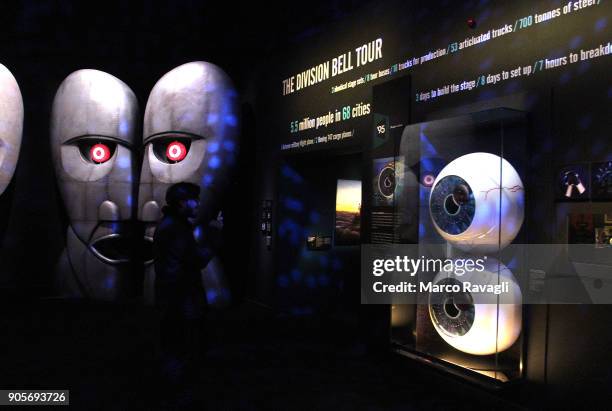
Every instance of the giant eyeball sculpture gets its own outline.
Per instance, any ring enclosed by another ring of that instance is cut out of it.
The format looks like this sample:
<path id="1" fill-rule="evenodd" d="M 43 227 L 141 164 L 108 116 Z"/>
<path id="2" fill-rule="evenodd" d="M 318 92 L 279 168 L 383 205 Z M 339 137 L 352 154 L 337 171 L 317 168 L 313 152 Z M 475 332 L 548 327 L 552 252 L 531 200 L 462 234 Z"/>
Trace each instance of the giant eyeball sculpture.
<path id="1" fill-rule="evenodd" d="M 519 175 L 508 161 L 494 154 L 480 152 L 464 155 L 454 160 L 444 167 L 434 181 L 430 196 L 429 207 L 432 220 L 437 231 L 444 239 L 454 246 L 466 252 L 492 253 L 503 248 L 513 241 L 521 227 L 524 217 L 524 187 Z"/>
<path id="2" fill-rule="evenodd" d="M 430 213 L 436 230 L 447 242 L 463 251 L 484 255 L 503 249 L 513 241 L 521 227 L 524 217 L 524 187 L 519 175 L 508 161 L 494 154 L 480 152 L 468 154 L 455 159 L 442 169 L 434 181 L 429 203 Z M 442 288 L 444 292 L 432 292 L 429 297 L 429 312 L 436 331 L 448 344 L 465 353 L 477 355 L 487 355 L 506 350 L 516 341 L 521 331 L 521 312 L 522 296 L 519 285 L 509 269 L 500 262 L 489 257 L 482 270 L 455 276 L 445 272 L 440 273 L 434 278 L 433 285 Z M 495 291 L 501 285 L 501 290 Z"/>
<path id="3" fill-rule="evenodd" d="M 483 271 L 475 271 L 458 277 L 443 271 L 437 274 L 433 281 L 433 286 L 449 291 L 429 293 L 429 313 L 434 327 L 443 340 L 460 351 L 475 355 L 488 355 L 503 351 L 512 346 L 520 335 L 522 322 L 521 306 L 522 296 L 518 283 L 510 270 L 503 264 L 492 258 L 487 258 Z M 493 292 L 498 285 L 499 295 Z"/>

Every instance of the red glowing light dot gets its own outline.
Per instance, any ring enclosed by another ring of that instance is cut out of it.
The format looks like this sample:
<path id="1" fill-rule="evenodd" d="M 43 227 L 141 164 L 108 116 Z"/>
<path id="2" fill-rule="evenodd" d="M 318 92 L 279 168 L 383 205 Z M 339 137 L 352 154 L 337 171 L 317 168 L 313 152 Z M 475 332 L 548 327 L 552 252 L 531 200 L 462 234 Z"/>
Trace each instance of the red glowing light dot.
<path id="1" fill-rule="evenodd" d="M 178 141 L 174 141 L 169 144 L 166 150 L 166 156 L 169 160 L 178 162 L 184 159 L 187 154 L 187 150 L 184 144 Z"/>
<path id="2" fill-rule="evenodd" d="M 109 147 L 102 143 L 98 143 L 91 147 L 90 152 L 90 156 L 91 160 L 97 163 L 103 163 L 109 160 L 111 156 L 111 152 Z"/>
<path id="3" fill-rule="evenodd" d="M 435 179 L 433 175 L 428 174 L 423 177 L 423 184 L 428 187 L 429 187 L 434 184 Z"/>

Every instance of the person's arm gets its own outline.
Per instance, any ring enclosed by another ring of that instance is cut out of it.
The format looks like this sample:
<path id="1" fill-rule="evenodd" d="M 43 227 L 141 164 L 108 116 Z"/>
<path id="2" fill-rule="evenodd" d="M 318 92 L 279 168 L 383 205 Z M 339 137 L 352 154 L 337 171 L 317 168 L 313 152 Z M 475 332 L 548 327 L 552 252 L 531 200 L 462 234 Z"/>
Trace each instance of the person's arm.
<path id="1" fill-rule="evenodd" d="M 222 245 L 223 221 L 223 217 L 222 212 L 219 212 L 216 218 L 203 225 L 199 225 L 194 231 L 195 245 L 195 253 L 199 268 L 205 268 L 214 257 L 219 254 L 219 251 Z"/>
<path id="2" fill-rule="evenodd" d="M 156 238 L 157 245 L 156 250 L 155 268 L 156 274 L 156 286 L 159 298 L 166 304 L 175 304 L 179 301 L 181 292 L 181 277 L 187 252 L 187 245 L 184 237 L 176 230 L 172 230 L 164 233 L 162 238 Z"/>
<path id="3" fill-rule="evenodd" d="M 214 256 L 214 252 L 208 244 L 205 238 L 207 232 L 200 227 L 199 234 L 198 238 L 194 238 L 192 252 L 196 261 L 198 268 L 202 269 L 207 266 L 210 261 Z"/>

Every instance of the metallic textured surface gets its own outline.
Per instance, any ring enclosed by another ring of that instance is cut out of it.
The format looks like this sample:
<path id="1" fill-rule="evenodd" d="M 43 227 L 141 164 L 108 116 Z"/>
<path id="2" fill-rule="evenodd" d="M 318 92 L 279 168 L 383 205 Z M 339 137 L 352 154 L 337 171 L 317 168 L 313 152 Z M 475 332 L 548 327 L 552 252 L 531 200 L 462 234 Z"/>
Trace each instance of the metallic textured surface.
<path id="1" fill-rule="evenodd" d="M 3 193 L 10 182 L 15 171 L 22 139 L 24 110 L 22 96 L 16 80 L 8 69 L 0 63 L 0 194 Z"/>
<path id="2" fill-rule="evenodd" d="M 164 75 L 154 86 L 149 96 L 144 114 L 143 135 L 144 155 L 140 178 L 138 201 L 138 219 L 147 223 L 145 237 L 152 237 L 157 219 L 161 218 L 159 211 L 165 202 L 165 194 L 168 187 L 176 182 L 191 182 L 202 187 L 199 223 L 208 224 L 207 215 L 226 187 L 228 171 L 235 161 L 239 123 L 237 94 L 229 77 L 218 66 L 202 61 L 183 64 Z M 166 144 L 176 138 L 189 141 L 189 149 L 185 158 L 178 162 L 170 162 L 158 157 L 155 152 L 165 152 L 163 145 L 155 151 L 155 144 Z M 145 268 L 145 301 L 152 302 L 155 273 L 151 264 Z M 220 278 L 217 284 L 226 284 Z M 223 273 L 219 268 L 214 272 Z"/>
<path id="3" fill-rule="evenodd" d="M 120 215 L 118 206 L 113 202 L 106 200 L 100 204 L 98 216 L 98 221 L 117 221 L 120 219 L 119 216 Z"/>
<path id="4" fill-rule="evenodd" d="M 145 110 L 143 130 L 143 140 L 145 151 L 141 173 L 139 196 L 139 218 L 143 217 L 144 205 L 153 200 L 161 207 L 164 203 L 165 190 L 172 184 L 183 181 L 199 184 L 204 188 L 215 185 L 222 190 L 227 169 L 234 161 L 236 142 L 239 128 L 238 123 L 237 95 L 229 78 L 218 66 L 204 62 L 192 62 L 180 66 L 170 71 L 157 82 L 150 93 Z M 191 145 L 185 159 L 177 163 L 163 162 L 154 155 L 152 146 L 158 142 L 160 137 L 179 136 L 191 139 Z"/>
<path id="5" fill-rule="evenodd" d="M 122 257 L 101 258 L 91 247 L 102 238 L 120 238 L 126 231 L 126 223 L 133 218 L 134 160 L 133 148 L 135 144 L 134 128 L 138 109 L 136 97 L 125 83 L 111 75 L 97 70 L 79 70 L 69 75 L 61 84 L 54 99 L 51 118 L 51 144 L 56 177 L 70 222 L 67 232 L 67 256 L 71 273 L 63 272 L 58 274 L 74 276 L 81 292 L 94 299 L 113 300 L 120 298 L 129 281 L 129 268 Z M 85 157 L 79 145 L 104 142 L 115 149 L 110 159 L 100 165 Z M 127 257 L 130 250 L 120 250 Z"/>
<path id="6" fill-rule="evenodd" d="M 142 222 L 156 222 L 160 220 L 162 216 L 160 208 L 157 202 L 153 201 L 148 201 L 150 202 L 145 203 L 142 210 L 141 216 Z"/>

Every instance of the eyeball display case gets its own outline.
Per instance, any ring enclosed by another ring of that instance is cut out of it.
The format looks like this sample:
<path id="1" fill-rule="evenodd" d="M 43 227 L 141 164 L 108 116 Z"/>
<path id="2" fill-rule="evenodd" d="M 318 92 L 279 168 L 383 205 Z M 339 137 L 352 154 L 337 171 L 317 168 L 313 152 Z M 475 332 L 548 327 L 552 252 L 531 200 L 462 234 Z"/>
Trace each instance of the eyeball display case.
<path id="1" fill-rule="evenodd" d="M 397 195 L 394 207 L 400 219 L 396 228 L 403 233 L 398 237 L 401 243 L 419 243 L 419 256 L 447 260 L 484 258 L 483 270 L 464 275 L 461 280 L 483 286 L 505 283 L 508 291 L 498 295 L 478 294 L 462 290 L 458 292 L 418 292 L 415 305 L 392 305 L 391 310 L 391 341 L 395 350 L 458 374 L 497 385 L 519 379 L 523 368 L 524 311 L 522 301 L 524 285 L 518 281 L 524 268 L 524 256 L 508 245 L 524 243 L 526 230 L 525 207 L 528 200 L 525 189 L 525 141 L 527 133 L 526 114 L 519 111 L 501 108 L 406 126 L 403 132 L 396 157 L 401 159 L 401 169 L 396 168 L 396 173 L 402 173 L 405 184 L 404 192 Z M 430 282 L 435 285 L 448 285 L 458 281 L 456 277 L 443 272 L 420 274 L 419 283 Z M 417 209 L 418 219 L 401 220 L 401 216 L 414 215 Z"/>

